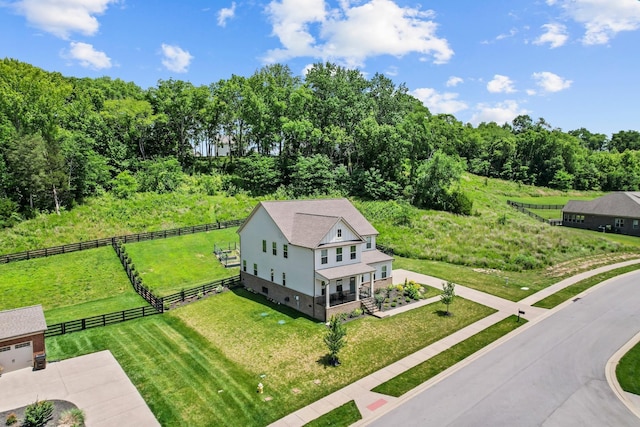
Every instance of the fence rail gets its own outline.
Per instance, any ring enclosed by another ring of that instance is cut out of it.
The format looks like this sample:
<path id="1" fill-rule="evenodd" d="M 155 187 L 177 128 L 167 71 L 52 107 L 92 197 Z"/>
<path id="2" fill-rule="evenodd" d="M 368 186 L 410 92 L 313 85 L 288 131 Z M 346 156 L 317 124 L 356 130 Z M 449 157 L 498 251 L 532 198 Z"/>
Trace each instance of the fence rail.
<path id="1" fill-rule="evenodd" d="M 127 310 L 105 314 L 49 325 L 44 337 L 51 337 L 98 327 L 101 327 L 109 325 L 158 314 L 161 313 L 153 307 L 147 306 L 143 306 Z"/>
<path id="2" fill-rule="evenodd" d="M 113 248 L 121 262 L 132 286 L 137 293 L 159 312 L 163 312 L 163 306 L 162 299 L 153 294 L 153 293 L 150 289 L 143 285 L 142 280 L 137 273 L 130 257 L 126 253 L 122 246 L 122 243 L 118 240 L 113 241 Z"/>
<path id="3" fill-rule="evenodd" d="M 123 243 L 137 242 L 179 236 L 239 226 L 245 221 L 243 220 L 236 220 L 199 225 L 172 229 L 152 232 L 138 233 L 99 239 L 46 248 L 27 251 L 3 255 L 0 255 L 0 264 L 57 255 L 112 245 L 117 239 Z"/>
<path id="4" fill-rule="evenodd" d="M 543 222 L 553 226 L 562 226 L 562 219 L 546 219 L 539 215 L 535 213 L 530 211 L 529 209 L 562 209 L 565 205 L 544 205 L 528 204 L 507 200 L 507 204 L 511 206 L 520 212 L 524 213 L 533 218 L 541 222 Z"/>
<path id="5" fill-rule="evenodd" d="M 178 302 L 183 302 L 189 298 L 196 297 L 200 294 L 205 294 L 216 290 L 219 286 L 231 289 L 242 286 L 240 275 L 235 276 L 211 282 L 187 289 L 181 291 L 177 293 L 160 298 L 164 308 L 164 305 Z"/>

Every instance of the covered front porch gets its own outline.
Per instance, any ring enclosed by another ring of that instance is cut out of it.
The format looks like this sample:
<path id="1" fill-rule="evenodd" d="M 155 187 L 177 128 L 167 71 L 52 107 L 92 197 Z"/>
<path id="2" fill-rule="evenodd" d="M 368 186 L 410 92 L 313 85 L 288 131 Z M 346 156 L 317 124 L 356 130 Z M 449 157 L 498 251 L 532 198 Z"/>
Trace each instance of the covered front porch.
<path id="1" fill-rule="evenodd" d="M 315 303 L 322 306 L 326 309 L 337 306 L 357 302 L 372 295 L 374 290 L 373 273 L 376 269 L 364 263 L 357 263 L 344 266 L 329 268 L 315 271 L 316 282 L 320 284 L 320 295 L 316 295 L 315 299 Z M 368 275 L 369 279 L 366 283 L 363 280 L 364 275 Z"/>

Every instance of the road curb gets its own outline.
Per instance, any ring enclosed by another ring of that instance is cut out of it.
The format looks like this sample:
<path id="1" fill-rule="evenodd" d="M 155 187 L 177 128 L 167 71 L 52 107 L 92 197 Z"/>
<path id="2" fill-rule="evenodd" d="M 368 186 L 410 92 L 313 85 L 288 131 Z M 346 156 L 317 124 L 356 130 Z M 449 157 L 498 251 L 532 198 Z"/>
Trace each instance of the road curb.
<path id="1" fill-rule="evenodd" d="M 621 387 L 617 379 L 616 372 L 616 368 L 621 358 L 628 352 L 638 343 L 640 342 L 640 332 L 625 344 L 607 361 L 605 369 L 605 376 L 610 387 L 623 404 L 635 415 L 640 419 L 640 408 L 632 401 L 628 397 L 625 391 Z"/>

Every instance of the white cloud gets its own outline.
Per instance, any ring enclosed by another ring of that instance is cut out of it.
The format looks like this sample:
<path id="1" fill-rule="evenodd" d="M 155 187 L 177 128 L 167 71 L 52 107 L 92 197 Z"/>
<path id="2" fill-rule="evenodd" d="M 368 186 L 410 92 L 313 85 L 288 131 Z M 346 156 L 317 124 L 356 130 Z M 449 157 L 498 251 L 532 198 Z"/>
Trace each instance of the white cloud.
<path id="1" fill-rule="evenodd" d="M 448 87 L 454 87 L 464 82 L 464 80 L 460 77 L 455 76 L 452 76 L 447 80 L 446 85 Z"/>
<path id="2" fill-rule="evenodd" d="M 269 50 L 264 58 L 265 62 L 276 62 L 302 56 L 312 57 L 339 62 L 352 67 L 363 65 L 367 58 L 382 55 L 392 55 L 398 57 L 411 53 L 418 53 L 432 57 L 434 63 L 446 63 L 454 54 L 446 39 L 436 36 L 437 25 L 432 19 L 435 14 L 431 11 L 423 11 L 418 8 L 401 7 L 392 0 L 373 0 L 353 6 L 349 0 L 341 0 L 339 8 L 329 10 L 325 0 L 272 0 L 265 9 L 273 26 L 273 33 L 280 41 L 282 48 Z"/>
<path id="3" fill-rule="evenodd" d="M 496 40 L 501 40 L 515 36 L 518 32 L 519 31 L 515 28 L 513 28 L 507 33 L 503 33 L 496 36 Z"/>
<path id="4" fill-rule="evenodd" d="M 104 52 L 95 50 L 93 45 L 80 42 L 71 42 L 69 52 L 64 54 L 65 58 L 73 59 L 79 61 L 81 66 L 98 70 L 101 69 L 112 68 L 111 60 Z"/>
<path id="5" fill-rule="evenodd" d="M 446 114 L 454 114 L 460 111 L 467 109 L 468 105 L 464 102 L 457 99 L 458 94 L 449 92 L 441 93 L 432 88 L 418 88 L 411 92 L 411 94 L 420 100 L 432 113 L 437 114 L 443 113 Z"/>
<path id="6" fill-rule="evenodd" d="M 218 21 L 217 19 L 218 26 L 225 27 L 226 25 L 227 20 L 228 20 L 234 17 L 235 13 L 236 3 L 234 2 L 233 1 L 230 8 L 222 8 L 218 13 Z"/>
<path id="7" fill-rule="evenodd" d="M 573 82 L 571 80 L 565 79 L 553 73 L 545 71 L 546 72 L 537 72 L 532 74 L 532 78 L 536 81 L 536 84 L 546 92 L 557 92 L 569 88 Z"/>
<path id="8" fill-rule="evenodd" d="M 550 48 L 556 48 L 561 46 L 565 44 L 568 39 L 568 37 L 565 26 L 561 24 L 557 23 L 550 23 L 542 26 L 542 28 L 546 30 L 546 32 L 538 37 L 533 43 L 539 45 L 549 43 Z"/>
<path id="9" fill-rule="evenodd" d="M 163 44 L 161 46 L 163 55 L 162 64 L 169 70 L 178 73 L 186 73 L 193 57 L 189 52 L 184 50 L 176 45 L 171 45 Z"/>
<path id="10" fill-rule="evenodd" d="M 93 35 L 98 31 L 99 23 L 95 16 L 104 13 L 110 4 L 118 2 L 120 0 L 21 0 L 11 5 L 18 13 L 24 15 L 30 25 L 43 30 L 63 39 L 68 39 L 71 33 L 77 32 L 87 36 Z"/>
<path id="11" fill-rule="evenodd" d="M 393 76 L 397 76 L 399 72 L 398 68 L 399 67 L 391 65 L 393 66 L 389 66 L 385 72 L 386 75 Z"/>
<path id="12" fill-rule="evenodd" d="M 494 104 L 478 103 L 475 108 L 476 111 L 470 120 L 472 124 L 476 125 L 482 122 L 495 122 L 500 125 L 508 122 L 510 123 L 516 116 L 530 113 L 529 111 L 519 106 L 517 102 L 513 100 L 507 100 Z"/>
<path id="13" fill-rule="evenodd" d="M 537 91 L 533 89 L 527 89 L 526 91 L 527 95 L 532 96 L 536 95 L 537 93 Z"/>
<path id="14" fill-rule="evenodd" d="M 567 16 L 585 27 L 585 33 L 581 41 L 586 45 L 605 44 L 618 33 L 622 31 L 634 31 L 640 28 L 640 1 L 634 0 L 547 0 L 547 5 L 561 7 Z"/>
<path id="15" fill-rule="evenodd" d="M 507 76 L 496 74 L 492 80 L 487 83 L 487 90 L 492 93 L 512 93 L 516 91 L 513 86 L 514 82 Z"/>

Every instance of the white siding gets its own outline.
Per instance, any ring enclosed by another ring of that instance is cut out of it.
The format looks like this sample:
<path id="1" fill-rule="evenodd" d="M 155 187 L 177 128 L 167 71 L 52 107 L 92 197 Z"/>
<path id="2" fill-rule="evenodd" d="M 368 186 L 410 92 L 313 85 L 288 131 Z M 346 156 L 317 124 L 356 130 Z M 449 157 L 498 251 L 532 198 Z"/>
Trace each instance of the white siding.
<path id="1" fill-rule="evenodd" d="M 317 270 L 357 263 L 361 261 L 361 255 L 363 244 L 359 242 L 352 242 L 344 246 L 332 247 L 325 248 L 327 251 L 328 257 L 327 264 L 321 264 L 321 258 L 322 248 L 315 250 L 315 264 Z M 342 248 L 342 262 L 336 262 L 337 248 Z M 356 259 L 352 260 L 350 256 L 350 250 L 351 246 L 356 246 Z"/>
<path id="2" fill-rule="evenodd" d="M 253 263 L 258 265 L 258 277 L 271 281 L 271 269 L 274 269 L 274 283 L 282 284 L 282 273 L 286 272 L 286 287 L 308 295 L 312 295 L 314 277 L 313 254 L 312 250 L 290 245 L 264 209 L 260 208 L 254 214 L 251 219 L 243 228 L 240 233 L 241 270 L 246 260 L 246 272 L 253 275 Z M 284 258 L 283 251 L 283 244 L 288 244 L 288 258 Z M 277 243 L 277 255 L 272 254 L 272 242 Z M 266 252 L 263 252 L 263 240 L 266 240 Z"/>
<path id="3" fill-rule="evenodd" d="M 376 248 L 376 235 L 373 235 L 369 236 L 363 236 L 364 240 L 365 238 L 365 243 L 363 246 L 363 250 L 366 251 L 371 250 L 375 250 Z M 366 241 L 367 237 L 370 237 L 371 239 L 371 247 L 369 248 L 366 247 Z"/>
<path id="4" fill-rule="evenodd" d="M 325 236 L 320 243 L 320 245 L 334 243 L 354 241 L 360 241 L 360 239 L 355 232 L 342 221 L 338 221 L 332 228 Z M 338 237 L 338 230 L 342 231 L 341 232 L 341 237 Z"/>

